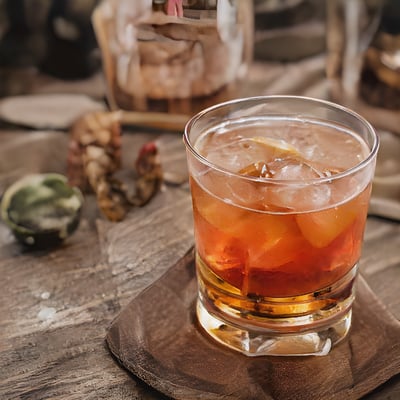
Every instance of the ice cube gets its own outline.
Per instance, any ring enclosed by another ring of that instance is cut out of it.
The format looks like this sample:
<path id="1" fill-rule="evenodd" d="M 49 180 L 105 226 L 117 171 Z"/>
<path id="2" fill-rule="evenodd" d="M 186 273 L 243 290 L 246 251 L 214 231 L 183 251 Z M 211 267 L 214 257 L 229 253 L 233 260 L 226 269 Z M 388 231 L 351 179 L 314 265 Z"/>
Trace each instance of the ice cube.
<path id="1" fill-rule="evenodd" d="M 291 210 L 298 212 L 316 210 L 329 206 L 331 199 L 331 189 L 328 183 L 322 184 L 304 184 L 300 183 L 297 185 L 279 185 L 269 190 L 269 197 L 268 202 L 273 206 Z"/>
<path id="2" fill-rule="evenodd" d="M 297 223 L 303 235 L 309 243 L 315 247 L 320 248 L 327 246 L 350 226 L 356 219 L 358 215 L 366 215 L 368 205 L 358 198 L 355 198 L 347 203 L 318 212 L 303 214 L 296 216 Z M 361 233 L 358 237 L 362 237 Z"/>
<path id="3" fill-rule="evenodd" d="M 326 176 L 323 171 L 320 171 L 309 163 L 302 159 L 295 157 L 290 156 L 285 158 L 278 158 L 268 163 L 268 167 L 271 173 L 271 175 L 274 179 L 285 180 L 294 180 L 303 181 L 309 179 L 317 179 Z"/>
<path id="4" fill-rule="evenodd" d="M 257 162 L 250 164 L 243 168 L 239 171 L 240 174 L 249 176 L 265 178 L 269 178 L 273 177 L 267 163 L 263 162 Z"/>
<path id="5" fill-rule="evenodd" d="M 226 198 L 231 199 L 232 203 L 246 208 L 253 209 L 258 209 L 262 210 L 267 189 L 262 183 L 240 180 L 237 178 L 232 177 L 226 181 L 226 186 L 229 191 Z"/>
<path id="6" fill-rule="evenodd" d="M 227 142 L 224 136 L 224 131 L 221 130 L 214 133 L 211 138 L 207 138 L 212 142 L 212 146 L 205 142 L 201 144 L 203 155 L 210 161 L 219 166 L 234 172 L 240 171 L 251 165 L 258 163 L 266 163 L 271 162 L 277 159 L 284 159 L 297 156 L 301 158 L 300 152 L 284 140 L 258 136 L 252 137 L 243 137 L 239 135 Z M 256 176 L 251 173 L 248 175 Z"/>
<path id="7" fill-rule="evenodd" d="M 320 209 L 329 205 L 331 198 L 331 188 L 329 182 L 320 183 L 314 182 L 306 182 L 307 180 L 325 177 L 325 173 L 320 171 L 311 165 L 303 161 L 300 161 L 295 158 L 290 158 L 286 159 L 278 159 L 268 164 L 269 170 L 273 179 L 287 181 L 292 181 L 289 183 L 279 183 L 270 186 L 268 198 L 268 202 L 275 206 L 290 209 L 296 211 L 303 211 Z"/>

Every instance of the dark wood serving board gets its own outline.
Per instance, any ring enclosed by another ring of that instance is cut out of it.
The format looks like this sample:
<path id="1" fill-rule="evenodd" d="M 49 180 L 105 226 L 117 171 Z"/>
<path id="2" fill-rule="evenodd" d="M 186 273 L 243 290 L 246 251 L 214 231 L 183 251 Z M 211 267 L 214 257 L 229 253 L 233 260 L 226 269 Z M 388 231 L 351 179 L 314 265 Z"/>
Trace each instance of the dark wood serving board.
<path id="1" fill-rule="evenodd" d="M 357 282 L 357 299 L 354 305 L 353 322 L 349 338 L 334 348 L 327 357 L 247 357 L 222 347 L 204 335 L 197 325 L 194 310 L 196 291 L 193 251 L 191 250 L 162 277 L 130 302 L 114 321 L 107 334 L 107 343 L 112 353 L 125 368 L 162 393 L 176 399 L 211 399 L 267 400 L 358 399 L 400 372 L 400 322 L 388 311 L 371 290 L 361 275 Z"/>

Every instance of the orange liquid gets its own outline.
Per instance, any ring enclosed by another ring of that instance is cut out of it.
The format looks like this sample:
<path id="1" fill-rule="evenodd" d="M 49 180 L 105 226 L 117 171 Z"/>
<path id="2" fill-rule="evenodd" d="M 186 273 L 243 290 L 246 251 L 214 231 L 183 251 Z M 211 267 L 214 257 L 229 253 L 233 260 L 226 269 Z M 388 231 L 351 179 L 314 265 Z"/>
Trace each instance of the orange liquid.
<path id="1" fill-rule="evenodd" d="M 215 275 L 221 285 L 225 285 L 225 290 L 235 291 L 250 298 L 257 297 L 293 297 L 316 292 L 336 282 L 350 271 L 359 260 L 370 193 L 370 186 L 349 201 L 334 207 L 312 212 L 290 213 L 279 213 L 251 210 L 227 203 L 207 192 L 192 178 L 191 182 L 197 251 L 202 261 Z"/>

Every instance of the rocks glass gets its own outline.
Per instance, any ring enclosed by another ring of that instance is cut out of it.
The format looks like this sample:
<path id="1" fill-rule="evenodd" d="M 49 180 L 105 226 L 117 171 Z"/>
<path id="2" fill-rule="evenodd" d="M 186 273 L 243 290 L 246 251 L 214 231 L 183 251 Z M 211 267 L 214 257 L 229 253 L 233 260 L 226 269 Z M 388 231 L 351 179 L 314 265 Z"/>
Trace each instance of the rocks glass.
<path id="1" fill-rule="evenodd" d="M 277 96 L 239 99 L 214 106 L 199 113 L 188 122 L 184 133 L 193 205 L 198 287 L 197 316 L 202 328 L 217 341 L 248 356 L 267 355 L 324 355 L 348 334 L 351 322 L 351 311 L 354 298 L 354 282 L 360 257 L 378 145 L 378 139 L 372 126 L 358 114 L 333 103 L 303 97 Z"/>

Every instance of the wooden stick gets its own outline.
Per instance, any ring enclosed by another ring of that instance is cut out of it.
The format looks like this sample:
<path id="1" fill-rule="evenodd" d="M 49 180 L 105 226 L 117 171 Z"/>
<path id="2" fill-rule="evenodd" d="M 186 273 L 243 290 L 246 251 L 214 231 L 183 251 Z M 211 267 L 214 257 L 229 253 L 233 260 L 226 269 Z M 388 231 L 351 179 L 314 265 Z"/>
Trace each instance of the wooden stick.
<path id="1" fill-rule="evenodd" d="M 134 125 L 143 126 L 151 128 L 161 129 L 169 131 L 183 131 L 185 126 L 187 122 L 190 118 L 190 116 L 182 114 L 171 114 L 152 112 L 121 111 L 120 121 L 122 125 Z"/>

